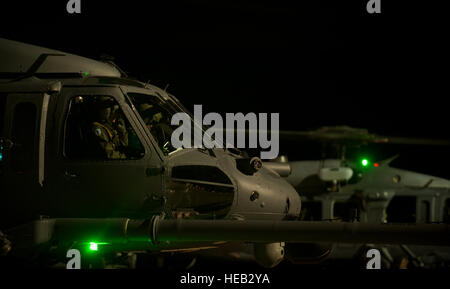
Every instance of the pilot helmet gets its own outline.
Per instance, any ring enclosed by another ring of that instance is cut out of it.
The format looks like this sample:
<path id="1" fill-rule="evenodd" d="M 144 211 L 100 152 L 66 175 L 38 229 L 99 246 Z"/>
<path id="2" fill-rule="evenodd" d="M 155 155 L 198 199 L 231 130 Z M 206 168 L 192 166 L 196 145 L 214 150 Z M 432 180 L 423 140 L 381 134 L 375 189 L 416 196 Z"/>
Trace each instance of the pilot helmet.
<path id="1" fill-rule="evenodd" d="M 141 115 L 143 119 L 146 124 L 155 124 L 159 122 L 161 120 L 162 116 L 161 112 L 158 112 L 155 107 L 154 105 L 148 103 L 145 103 L 141 104 L 139 108 L 140 108 Z"/>
<path id="2" fill-rule="evenodd" d="M 117 106 L 112 98 L 107 96 L 101 96 L 96 99 L 97 115 L 97 117 L 101 120 L 110 120 L 113 110 L 116 105 L 118 110 L 118 106 Z"/>

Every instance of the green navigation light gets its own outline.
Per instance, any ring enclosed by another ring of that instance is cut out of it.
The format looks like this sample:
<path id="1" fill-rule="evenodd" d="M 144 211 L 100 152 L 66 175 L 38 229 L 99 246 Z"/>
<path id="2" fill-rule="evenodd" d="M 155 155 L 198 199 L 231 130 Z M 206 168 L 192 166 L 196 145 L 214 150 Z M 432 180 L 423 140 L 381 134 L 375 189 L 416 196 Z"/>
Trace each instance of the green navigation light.
<path id="1" fill-rule="evenodd" d="M 90 251 L 98 251 L 99 247 L 99 245 L 107 245 L 111 243 L 103 242 L 86 242 L 83 244 L 87 244 Z"/>
<path id="2" fill-rule="evenodd" d="M 98 249 L 98 244 L 94 242 L 90 242 L 90 248 L 89 246 L 90 250 L 95 251 L 99 250 Z"/>

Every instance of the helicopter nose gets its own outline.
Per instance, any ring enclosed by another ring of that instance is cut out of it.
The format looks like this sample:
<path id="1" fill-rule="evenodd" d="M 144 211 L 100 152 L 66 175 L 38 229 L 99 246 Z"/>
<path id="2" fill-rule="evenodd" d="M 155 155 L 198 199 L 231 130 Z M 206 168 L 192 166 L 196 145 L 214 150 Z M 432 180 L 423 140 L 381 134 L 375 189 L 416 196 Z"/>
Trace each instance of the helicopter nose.
<path id="1" fill-rule="evenodd" d="M 246 219 L 270 219 L 272 220 L 295 219 L 300 215 L 301 203 L 300 197 L 294 188 L 283 178 L 275 172 L 264 167 L 264 165 L 258 171 L 251 175 L 245 175 L 238 171 L 235 171 L 235 180 L 237 184 L 236 205 L 230 214 L 235 214 Z"/>

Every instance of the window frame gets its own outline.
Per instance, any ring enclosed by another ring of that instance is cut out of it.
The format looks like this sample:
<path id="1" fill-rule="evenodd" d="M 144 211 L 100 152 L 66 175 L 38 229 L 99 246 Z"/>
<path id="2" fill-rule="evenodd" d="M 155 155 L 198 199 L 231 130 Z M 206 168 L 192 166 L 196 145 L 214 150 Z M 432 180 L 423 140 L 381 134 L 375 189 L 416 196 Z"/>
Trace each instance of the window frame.
<path id="1" fill-rule="evenodd" d="M 74 90 L 70 89 L 70 92 L 66 92 L 63 104 L 62 117 L 62 122 L 59 128 L 60 135 L 59 142 L 60 154 L 65 161 L 78 162 L 94 162 L 98 163 L 105 162 L 131 162 L 142 161 L 150 158 L 152 154 L 150 149 L 148 147 L 148 143 L 138 123 L 133 119 L 133 113 L 131 113 L 132 109 L 127 102 L 117 96 L 113 87 L 74 87 Z M 73 99 L 79 96 L 87 97 L 104 96 L 111 97 L 119 106 L 119 108 L 135 133 L 139 140 L 144 151 L 144 155 L 142 157 L 134 159 L 104 159 L 82 158 L 72 158 L 67 156 L 65 143 L 67 134 L 67 124 L 69 116 L 69 113 Z"/>
<path id="2" fill-rule="evenodd" d="M 131 104 L 130 107 L 131 110 L 134 114 L 137 120 L 143 129 L 144 134 L 147 136 L 150 143 L 153 148 L 159 156 L 162 161 L 166 160 L 171 156 L 164 153 L 159 146 L 156 140 L 151 133 L 146 127 L 146 125 L 144 121 L 140 115 L 137 108 L 136 108 L 127 93 L 133 93 L 149 95 L 165 101 L 169 97 L 161 92 L 151 88 L 152 87 L 146 88 L 131 87 L 121 86 L 120 88 L 125 98 L 127 103 Z"/>

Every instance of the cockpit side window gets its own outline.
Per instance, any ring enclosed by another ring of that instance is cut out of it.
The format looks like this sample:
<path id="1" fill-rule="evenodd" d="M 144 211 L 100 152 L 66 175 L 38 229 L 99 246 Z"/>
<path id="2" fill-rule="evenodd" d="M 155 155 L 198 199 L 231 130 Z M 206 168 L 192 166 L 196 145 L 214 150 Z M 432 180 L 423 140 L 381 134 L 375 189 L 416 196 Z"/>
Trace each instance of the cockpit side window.
<path id="1" fill-rule="evenodd" d="M 68 112 L 65 125 L 64 142 L 64 153 L 67 158 L 74 159 L 115 160 L 126 160 L 139 159 L 144 156 L 144 149 L 139 139 L 116 100 L 112 97 L 108 96 L 90 96 L 77 96 L 70 99 Z"/>

